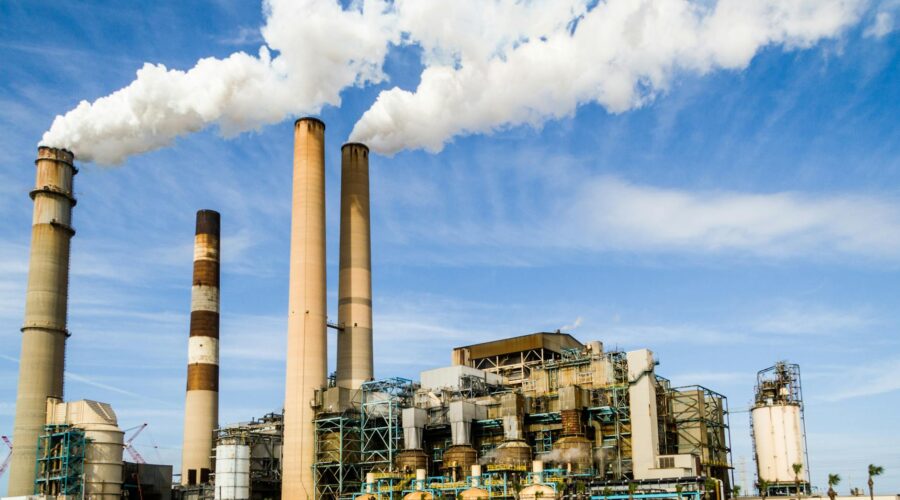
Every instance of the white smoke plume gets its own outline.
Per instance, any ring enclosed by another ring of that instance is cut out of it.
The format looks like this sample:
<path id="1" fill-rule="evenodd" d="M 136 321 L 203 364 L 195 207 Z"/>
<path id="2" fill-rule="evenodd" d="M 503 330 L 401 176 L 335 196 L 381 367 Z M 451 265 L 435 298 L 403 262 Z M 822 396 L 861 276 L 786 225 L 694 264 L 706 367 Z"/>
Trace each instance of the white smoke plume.
<path id="1" fill-rule="evenodd" d="M 588 459 L 590 457 L 590 453 L 582 448 L 555 448 L 544 454 L 539 455 L 537 458 L 547 463 L 562 465 L 573 463 Z"/>
<path id="2" fill-rule="evenodd" d="M 188 71 L 169 70 L 163 65 L 144 64 L 130 85 L 92 103 L 84 101 L 64 116 L 57 116 L 40 144 L 69 149 L 81 160 L 107 164 L 119 163 L 129 156 L 166 146 L 179 136 L 216 124 L 226 137 L 299 115 L 318 112 L 323 105 L 340 105 L 340 91 L 350 86 L 381 82 L 385 77 L 381 65 L 397 33 L 389 5 L 383 0 L 366 0 L 345 11 L 336 1 L 298 0 L 265 0 L 264 5 L 267 22 L 261 30 L 265 43 L 256 57 L 238 51 L 225 59 L 205 58 Z"/>
<path id="3" fill-rule="evenodd" d="M 407 12 L 401 11 L 399 18 L 417 39 L 431 52 L 452 53 L 457 57 L 449 62 L 436 59 L 425 68 L 415 92 L 397 88 L 381 92 L 376 101 L 354 128 L 350 137 L 386 154 L 417 147 L 437 153 L 453 136 L 486 132 L 522 124 L 540 126 L 544 121 L 571 115 L 580 104 L 596 102 L 614 114 L 642 106 L 666 88 L 679 70 L 702 74 L 718 68 L 737 69 L 746 67 L 759 49 L 776 43 L 789 48 L 808 47 L 824 38 L 834 36 L 859 19 L 864 0 L 724 0 L 712 1 L 668 0 L 605 0 L 573 20 L 564 12 L 538 12 L 545 9 L 531 9 L 544 20 L 532 36 L 524 33 L 504 45 L 489 37 L 484 44 L 497 43 L 486 50 L 468 50 L 467 41 L 480 39 L 498 17 L 485 15 L 480 18 L 447 16 L 436 27 L 420 17 L 409 21 Z M 524 9 L 521 5 L 507 2 L 509 10 Z M 555 23 L 545 20 L 553 14 L 560 16 Z"/>
<path id="4" fill-rule="evenodd" d="M 573 331 L 579 327 L 580 327 L 583 322 L 583 318 L 579 315 L 572 324 L 567 324 L 558 329 L 563 332 L 569 332 Z"/>
<path id="5" fill-rule="evenodd" d="M 265 43 L 256 56 L 240 52 L 223 59 L 202 59 L 189 71 L 170 70 L 162 65 L 146 64 L 129 86 L 91 103 L 85 101 L 55 121 L 40 143 L 70 149 L 82 160 L 112 165 L 134 154 L 162 147 L 181 135 L 216 125 L 225 137 L 340 104 L 340 92 L 347 88 L 384 82 L 383 62 L 392 45 L 421 46 L 424 68 L 415 91 L 395 87 L 382 92 L 352 130 L 351 140 L 363 142 L 384 155 L 415 147 L 437 152 L 456 135 L 483 133 L 521 124 L 540 126 L 544 121 L 571 115 L 580 104 L 598 103 L 614 114 L 642 106 L 667 89 L 678 72 L 704 73 L 718 69 L 743 69 L 760 49 L 777 44 L 788 49 L 808 47 L 823 39 L 836 36 L 859 20 L 867 0 L 564 0 L 543 3 L 524 0 L 355 0 L 345 9 L 335 0 L 265 0 L 266 25 L 261 29 Z"/>

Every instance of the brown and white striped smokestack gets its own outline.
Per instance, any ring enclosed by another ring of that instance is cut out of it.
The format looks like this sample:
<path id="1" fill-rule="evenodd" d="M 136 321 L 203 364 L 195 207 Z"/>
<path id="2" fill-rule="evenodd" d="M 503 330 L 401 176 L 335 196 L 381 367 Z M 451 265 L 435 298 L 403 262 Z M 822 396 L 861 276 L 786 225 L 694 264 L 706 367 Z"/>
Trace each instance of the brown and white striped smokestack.
<path id="1" fill-rule="evenodd" d="M 314 118 L 301 118 L 294 123 L 294 159 L 289 288 L 289 307 L 282 461 L 282 500 L 304 500 L 314 498 L 315 492 L 312 467 L 315 459 L 314 392 L 325 386 L 327 378 L 325 215 L 324 123 Z"/>
<path id="2" fill-rule="evenodd" d="M 208 482 L 212 464 L 213 432 L 218 423 L 219 337 L 220 213 L 210 210 L 199 210 L 196 217 L 189 343 L 181 479 L 182 484 L 190 485 Z"/>
<path id="3" fill-rule="evenodd" d="M 33 495 L 34 488 L 37 439 L 46 421 L 47 397 L 63 398 L 65 346 L 67 336 L 67 304 L 70 240 L 74 233 L 71 220 L 71 213 L 76 201 L 73 195 L 73 176 L 77 173 L 72 153 L 57 148 L 39 147 L 36 163 L 36 186 L 30 194 L 34 204 L 31 248 L 21 352 L 13 438 L 14 442 L 8 487 L 8 496 Z"/>
<path id="4" fill-rule="evenodd" d="M 363 382 L 373 379 L 372 296 L 370 224 L 369 173 L 368 161 L 369 151 L 366 145 L 349 142 L 342 147 L 340 243 L 338 322 L 341 328 L 338 332 L 336 385 L 356 390 Z"/>

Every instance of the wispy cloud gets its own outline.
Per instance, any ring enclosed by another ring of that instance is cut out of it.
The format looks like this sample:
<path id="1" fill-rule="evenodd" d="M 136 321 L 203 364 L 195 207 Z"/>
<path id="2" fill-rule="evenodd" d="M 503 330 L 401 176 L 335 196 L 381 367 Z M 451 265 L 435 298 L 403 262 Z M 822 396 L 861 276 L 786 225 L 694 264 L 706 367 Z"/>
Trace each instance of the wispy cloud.
<path id="1" fill-rule="evenodd" d="M 435 207 L 426 211 L 410 210 L 388 221 L 387 237 L 394 237 L 391 227 L 403 227 L 396 244 L 416 238 L 419 243 L 418 258 L 428 258 L 428 244 L 438 245 L 446 256 L 446 244 L 462 250 L 451 253 L 457 260 L 469 258 L 475 262 L 487 255 L 497 263 L 509 262 L 521 265 L 540 261 L 542 252 L 565 250 L 594 253 L 617 253 L 639 255 L 688 255 L 786 260 L 804 258 L 822 261 L 894 263 L 900 255 L 900 201 L 889 196 L 856 193 L 750 192 L 663 187 L 634 183 L 618 177 L 585 173 L 577 169 L 551 184 L 543 177 L 510 172 L 516 167 L 506 167 L 502 173 L 511 175 L 510 184 L 531 196 L 525 200 L 509 192 L 497 203 L 483 201 L 491 196 L 472 179 L 473 193 L 460 195 L 445 189 L 442 197 L 434 200 Z M 475 212 L 448 209 L 470 199 Z M 535 207 L 534 198 L 554 201 Z M 388 200 L 400 206 L 406 205 L 402 199 Z M 465 249 L 491 249 L 479 253 Z"/>
<path id="2" fill-rule="evenodd" d="M 877 13 L 871 24 L 866 27 L 864 34 L 866 37 L 881 38 L 892 32 L 894 29 L 894 23 L 893 14 L 890 12 L 883 11 Z"/>
<path id="3" fill-rule="evenodd" d="M 803 255 L 854 255 L 881 258 L 893 258 L 900 253 L 900 204 L 893 200 L 851 194 L 817 195 L 790 192 L 770 193 L 749 193 L 718 191 L 695 191 L 639 185 L 614 178 L 600 178 L 586 183 L 575 194 L 571 208 L 563 209 L 564 216 L 553 219 L 569 221 L 564 229 L 565 241 L 593 249 L 624 249 L 650 251 L 681 251 L 706 253 L 743 252 L 761 256 L 792 257 Z"/>
<path id="4" fill-rule="evenodd" d="M 762 317 L 753 327 L 756 331 L 766 333 L 795 335 L 816 334 L 852 334 L 872 324 L 874 320 L 871 316 L 860 311 L 840 310 L 818 306 L 796 306 L 784 308 Z"/>
<path id="5" fill-rule="evenodd" d="M 847 366 L 834 367 L 826 376 L 830 381 L 829 390 L 818 397 L 821 401 L 838 402 L 856 398 L 892 393 L 900 390 L 900 358 L 894 357 L 877 359 L 867 358 L 864 363 Z"/>

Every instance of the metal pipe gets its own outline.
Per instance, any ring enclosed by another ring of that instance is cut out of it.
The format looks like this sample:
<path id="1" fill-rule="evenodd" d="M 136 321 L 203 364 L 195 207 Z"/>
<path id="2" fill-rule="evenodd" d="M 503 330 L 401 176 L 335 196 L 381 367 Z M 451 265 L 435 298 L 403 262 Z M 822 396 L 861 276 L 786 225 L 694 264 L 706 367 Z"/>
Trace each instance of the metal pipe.
<path id="1" fill-rule="evenodd" d="M 218 425 L 219 338 L 220 230 L 220 213 L 210 210 L 199 210 L 196 216 L 190 326 L 181 474 L 181 482 L 185 485 L 207 482 L 212 465 L 213 431 Z"/>
<path id="2" fill-rule="evenodd" d="M 35 189 L 29 193 L 34 202 L 31 249 L 19 370 L 12 454 L 8 487 L 8 496 L 32 495 L 34 491 L 36 448 L 38 437 L 46 421 L 47 397 L 63 398 L 65 343 L 69 333 L 67 329 L 67 307 L 70 240 L 75 233 L 71 221 L 71 213 L 76 201 L 73 195 L 73 176 L 77 173 L 72 152 L 43 146 L 38 148 Z"/>
<path id="3" fill-rule="evenodd" d="M 315 431 L 314 422 L 316 392 L 324 387 L 327 381 L 325 215 L 324 122 L 314 118 L 301 118 L 294 123 L 294 161 L 288 320 L 282 472 L 282 500 L 304 500 L 315 497 L 312 466 L 315 458 Z"/>
<path id="4" fill-rule="evenodd" d="M 357 143 L 349 143 L 342 146 L 340 247 L 338 323 L 342 329 L 337 333 L 337 358 L 336 385 L 356 390 L 365 382 L 373 379 L 371 258 L 368 147 Z"/>

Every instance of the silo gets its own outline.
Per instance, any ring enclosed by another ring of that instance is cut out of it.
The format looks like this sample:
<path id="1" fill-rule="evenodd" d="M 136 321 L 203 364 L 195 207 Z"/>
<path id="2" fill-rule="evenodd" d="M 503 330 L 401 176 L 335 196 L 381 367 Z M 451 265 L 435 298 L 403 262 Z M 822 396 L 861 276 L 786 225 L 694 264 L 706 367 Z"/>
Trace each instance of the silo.
<path id="1" fill-rule="evenodd" d="M 780 362 L 774 366 L 758 372 L 755 400 L 751 413 L 752 430 L 758 479 L 769 485 L 769 494 L 778 495 L 795 495 L 798 484 L 801 490 L 809 492 L 809 475 L 803 414 L 803 407 L 799 365 Z M 794 470 L 794 464 L 800 464 L 801 469 L 798 475 Z"/>

